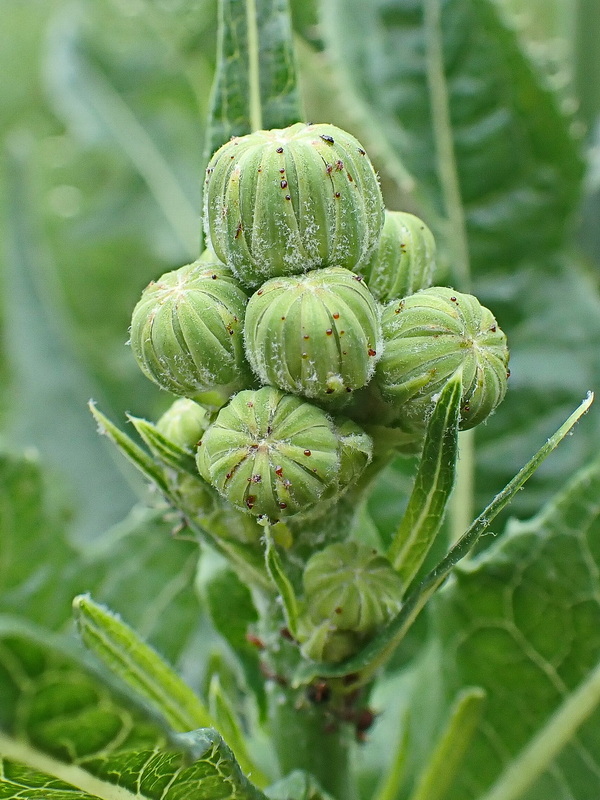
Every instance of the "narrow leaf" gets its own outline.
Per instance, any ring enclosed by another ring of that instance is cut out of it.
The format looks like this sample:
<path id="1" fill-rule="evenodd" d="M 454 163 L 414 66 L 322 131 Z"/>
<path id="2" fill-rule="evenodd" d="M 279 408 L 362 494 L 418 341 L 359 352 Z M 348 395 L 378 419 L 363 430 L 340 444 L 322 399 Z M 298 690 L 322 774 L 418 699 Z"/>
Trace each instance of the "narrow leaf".
<path id="1" fill-rule="evenodd" d="M 298 632 L 298 621 L 299 617 L 298 602 L 292 585 L 289 579 L 285 573 L 284 569 L 271 537 L 269 526 L 265 527 L 265 561 L 267 570 L 270 577 L 274 584 L 277 588 L 282 599 L 287 625 L 292 637 L 297 638 Z"/>
<path id="2" fill-rule="evenodd" d="M 295 770 L 274 784 L 266 790 L 266 796 L 272 800 L 333 800 L 329 794 L 322 790 L 317 781 L 313 776 L 306 772 L 301 770 Z"/>
<path id="3" fill-rule="evenodd" d="M 462 691 L 456 699 L 445 727 L 440 736 L 409 800 L 444 800 L 448 790 L 460 769 L 467 751 L 478 725 L 486 693 L 480 687 L 472 687 Z"/>
<path id="4" fill-rule="evenodd" d="M 427 427 L 426 437 L 414 485 L 406 511 L 389 549 L 388 557 L 404 581 L 404 586 L 408 587 L 419 570 L 441 527 L 449 498 L 454 485 L 458 440 L 458 427 L 463 375 L 458 375 L 448 382 L 441 393 Z"/>
<path id="5" fill-rule="evenodd" d="M 202 727 L 212 727 L 213 723 L 208 711 L 197 696 L 179 677 L 157 652 L 142 641 L 132 628 L 107 609 L 97 604 L 88 595 L 80 595 L 73 600 L 74 615 L 81 638 L 88 649 L 103 662 L 110 672 L 116 675 L 163 716 L 174 731 L 183 732 Z"/>
<path id="6" fill-rule="evenodd" d="M 142 439 L 156 458 L 160 460 L 164 465 L 179 471 L 184 471 L 198 479 L 198 472 L 193 455 L 165 437 L 151 422 L 128 414 L 128 419 L 134 426 Z"/>
<path id="7" fill-rule="evenodd" d="M 245 743 L 245 737 L 232 703 L 226 694 L 221 684 L 218 674 L 214 674 L 211 679 L 209 690 L 209 702 L 210 712 L 215 720 L 216 726 L 235 754 L 243 772 L 250 777 L 256 785 L 262 788 L 268 785 L 269 780 L 256 765 L 251 758 Z"/>
<path id="8" fill-rule="evenodd" d="M 108 436 L 127 459 L 149 480 L 165 493 L 169 494 L 169 488 L 163 473 L 154 463 L 150 457 L 129 437 L 121 431 L 104 415 L 97 409 L 94 403 L 90 401 L 89 408 L 98 425 L 98 429 L 100 433 Z"/>
<path id="9" fill-rule="evenodd" d="M 505 507 L 544 460 L 557 446 L 589 408 L 593 400 L 593 393 L 589 395 L 504 489 L 494 499 L 472 524 L 468 530 L 443 559 L 408 596 L 400 612 L 362 651 L 337 665 L 323 664 L 302 664 L 295 675 L 294 685 L 301 685 L 319 676 L 330 677 L 360 673 L 360 683 L 365 683 L 392 654 L 424 606 L 445 580 L 457 563 L 468 554 L 499 512 Z"/>
<path id="10" fill-rule="evenodd" d="M 374 800 L 396 800 L 400 792 L 405 774 L 406 765 L 410 740 L 410 729 L 408 724 L 408 714 L 405 714 L 401 722 L 401 727 L 399 740 L 394 749 L 391 763 L 376 790 L 374 796 Z"/>
<path id="11" fill-rule="evenodd" d="M 219 0 L 219 28 L 217 52 L 217 69 L 213 86 L 211 109 L 207 131 L 205 151 L 206 158 L 232 136 L 245 134 L 258 129 L 282 128 L 300 120 L 302 116 L 296 80 L 296 71 L 288 0 Z"/>

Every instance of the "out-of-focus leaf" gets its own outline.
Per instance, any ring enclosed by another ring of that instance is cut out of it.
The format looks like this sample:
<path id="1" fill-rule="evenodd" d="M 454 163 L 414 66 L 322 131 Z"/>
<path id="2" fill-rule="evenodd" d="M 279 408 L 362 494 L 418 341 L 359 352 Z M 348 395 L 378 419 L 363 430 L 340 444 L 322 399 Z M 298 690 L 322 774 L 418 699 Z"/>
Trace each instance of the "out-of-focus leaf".
<path id="1" fill-rule="evenodd" d="M 296 770 L 280 780 L 266 790 L 266 795 L 272 800 L 332 800 L 331 796 L 323 791 L 314 777 L 308 773 L 301 770 Z"/>
<path id="2" fill-rule="evenodd" d="M 31 177 L 27 168 L 28 142 L 13 139 L 6 160 L 6 186 L 11 199 L 8 209 L 7 271 L 4 277 L 4 295 L 7 347 L 13 375 L 8 397 L 11 410 L 7 434 L 9 443 L 17 447 L 35 446 L 47 462 L 68 479 L 77 501 L 75 505 L 77 532 L 83 538 L 97 535 L 122 517 L 130 507 L 135 497 L 90 423 L 84 406 L 91 395 L 98 392 L 78 357 L 76 345 L 73 341 L 69 318 L 58 286 L 52 261 L 41 240 L 31 189 Z"/>
<path id="3" fill-rule="evenodd" d="M 243 135 L 258 129 L 282 128 L 300 120 L 301 116 L 288 0 L 219 0 L 219 28 L 217 64 L 205 149 L 206 158 L 232 136 Z"/>
<path id="4" fill-rule="evenodd" d="M 578 197 L 583 169 L 578 149 L 569 132 L 569 122 L 557 108 L 556 98 L 545 88 L 520 49 L 516 35 L 504 23 L 492 0 L 440 0 L 441 16 L 439 30 L 425 30 L 424 3 L 413 0 L 375 0 L 367 5 L 356 0 L 347 5 L 338 0 L 324 0 L 322 7 L 323 30 L 330 50 L 361 100 L 371 110 L 373 125 L 383 132 L 395 156 L 410 170 L 427 196 L 440 207 L 441 181 L 436 169 L 437 132 L 431 112 L 433 82 L 444 81 L 448 96 L 452 142 L 466 219 L 469 247 L 475 275 L 501 270 L 513 270 L 516 263 L 529 260 L 541 265 L 562 243 Z M 434 75 L 431 60 L 431 38 L 437 38 L 443 50 L 444 75 Z"/>
<path id="5" fill-rule="evenodd" d="M 549 719 L 551 713 L 566 701 L 600 659 L 600 462 L 597 458 L 590 466 L 580 471 L 557 498 L 528 523 L 511 522 L 504 537 L 472 563 L 456 570 L 455 579 L 441 592 L 432 612 L 443 647 L 440 672 L 447 695 L 475 679 L 489 695 L 481 724 L 467 755 L 464 768 L 449 797 L 462 800 L 479 796 Z M 600 712 L 596 711 L 533 787 L 523 795 L 524 799 L 588 800 L 600 792 L 600 749 L 598 735 Z"/>

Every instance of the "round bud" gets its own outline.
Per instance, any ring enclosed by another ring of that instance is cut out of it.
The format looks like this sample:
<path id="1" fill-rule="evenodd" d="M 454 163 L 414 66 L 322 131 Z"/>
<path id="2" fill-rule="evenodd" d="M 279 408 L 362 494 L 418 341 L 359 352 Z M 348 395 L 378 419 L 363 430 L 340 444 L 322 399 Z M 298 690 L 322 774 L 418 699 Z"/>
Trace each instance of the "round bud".
<path id="1" fill-rule="evenodd" d="M 244 336 L 248 361 L 261 382 L 275 385 L 287 391 L 323 402 L 328 401 L 340 405 L 349 400 L 352 391 L 365 385 L 372 376 L 377 358 L 381 351 L 381 331 L 377 304 L 361 278 L 345 269 L 334 267 L 300 275 L 270 279 L 250 299 L 247 307 Z"/>
<path id="2" fill-rule="evenodd" d="M 297 123 L 288 128 L 257 132 L 241 137 L 234 137 L 214 154 L 207 168 L 204 195 L 204 218 L 207 238 L 216 255 L 229 266 L 243 283 L 254 288 L 270 277 L 299 273 L 335 264 L 350 269 L 357 268 L 368 260 L 378 240 L 383 223 L 383 203 L 377 177 L 365 150 L 353 136 L 330 124 L 308 125 Z"/>
<path id="3" fill-rule="evenodd" d="M 384 399 L 397 409 L 399 418 L 408 428 L 421 429 L 425 424 L 436 396 L 449 378 L 462 368 L 463 384 L 460 427 L 464 430 L 479 424 L 494 410 L 504 397 L 507 385 L 507 367 L 509 355 L 505 337 L 491 312 L 473 296 L 442 287 L 432 287 L 386 306 L 383 315 L 384 353 L 377 367 L 376 380 Z"/>
<path id="4" fill-rule="evenodd" d="M 361 271 L 373 295 L 382 302 L 404 297 L 431 286 L 434 277 L 436 248 L 433 234 L 421 219 L 409 213 L 386 210 L 384 225 L 378 246 L 369 261 L 362 267 Z"/>
<path id="5" fill-rule="evenodd" d="M 135 358 L 144 374 L 160 386 L 176 394 L 219 406 L 234 392 L 250 384 L 250 375 L 245 359 L 242 337 L 244 314 L 247 297 L 228 270 L 222 265 L 197 262 L 165 274 L 146 288 L 133 312 L 130 341 Z"/>
<path id="6" fill-rule="evenodd" d="M 364 634 L 370 634 L 383 625 L 400 609 L 403 587 L 400 577 L 386 558 L 370 547 L 351 541 L 333 543 L 311 556 L 306 565 L 303 575 L 303 584 L 308 616 L 315 625 L 328 621 L 338 630 L 344 630 Z"/>
<path id="7" fill-rule="evenodd" d="M 178 398 L 172 404 L 168 410 L 161 416 L 156 425 L 157 430 L 170 441 L 185 449 L 194 449 L 209 423 L 208 414 L 206 410 L 188 398 Z"/>
<path id="8" fill-rule="evenodd" d="M 326 492 L 337 485 L 340 466 L 340 440 L 332 420 L 324 411 L 297 397 L 288 395 L 273 387 L 264 387 L 260 390 L 239 392 L 221 411 L 205 433 L 198 449 L 197 462 L 200 474 L 236 507 L 273 520 L 293 515 L 314 507 Z"/>

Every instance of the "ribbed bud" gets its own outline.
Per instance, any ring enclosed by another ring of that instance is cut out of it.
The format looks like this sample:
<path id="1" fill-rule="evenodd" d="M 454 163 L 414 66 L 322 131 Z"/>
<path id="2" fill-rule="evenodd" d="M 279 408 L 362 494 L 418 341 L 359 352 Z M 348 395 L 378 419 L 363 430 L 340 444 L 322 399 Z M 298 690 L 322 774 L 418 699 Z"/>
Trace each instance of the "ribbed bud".
<path id="1" fill-rule="evenodd" d="M 299 273 L 331 265 L 357 269 L 368 260 L 378 240 L 383 223 L 383 203 L 377 177 L 365 150 L 353 136 L 330 124 L 307 125 L 298 123 L 288 128 L 257 132 L 241 137 L 234 137 L 214 154 L 207 168 L 204 195 L 204 219 L 207 238 L 218 257 L 229 266 L 243 283 L 254 288 L 272 277 Z"/>
<path id="2" fill-rule="evenodd" d="M 509 355 L 505 337 L 491 312 L 480 304 L 477 298 L 442 287 L 434 287 L 422 291 L 387 306 L 383 313 L 384 353 L 377 367 L 376 381 L 385 400 L 394 405 L 403 424 L 416 429 L 424 426 L 436 396 L 449 378 L 462 368 L 463 387 L 460 429 L 468 429 L 482 422 L 504 398 L 507 385 L 507 368 Z"/>
<path id="3" fill-rule="evenodd" d="M 350 399 L 350 393 L 366 384 L 372 377 L 377 359 L 381 352 L 381 331 L 377 304 L 361 278 L 345 269 L 334 268 L 312 271 L 306 274 L 273 279 L 267 282 L 250 298 L 247 309 L 244 336 L 248 361 L 262 383 L 276 385 L 286 391 L 323 402 L 328 401 L 338 406 Z"/>
<path id="4" fill-rule="evenodd" d="M 304 654 L 316 660 L 338 661 L 348 656 L 392 618 L 401 609 L 402 581 L 388 560 L 368 546 L 349 541 L 330 545 L 312 556 L 307 563 L 303 575 L 305 616 L 301 624 L 301 634 Z"/>
<path id="5" fill-rule="evenodd" d="M 433 234 L 421 219 L 409 213 L 385 210 L 385 221 L 379 243 L 370 260 L 361 268 L 361 272 L 374 296 L 380 301 L 385 303 L 391 300 L 404 297 L 431 286 L 434 277 L 436 248 Z"/>
<path id="6" fill-rule="evenodd" d="M 340 438 L 332 420 L 324 411 L 297 397 L 285 394 L 274 387 L 264 387 L 258 391 L 241 391 L 220 411 L 216 419 L 205 433 L 198 450 L 197 463 L 201 475 L 235 506 L 256 515 L 264 515 L 272 520 L 286 517 L 314 507 L 326 492 L 337 486 L 340 467 Z"/>
<path id="7" fill-rule="evenodd" d="M 197 262 L 165 274 L 146 288 L 133 312 L 130 341 L 135 358 L 145 375 L 163 388 L 176 394 L 219 406 L 234 392 L 250 385 L 251 380 L 244 353 L 242 332 L 247 297 L 225 266 Z"/>
<path id="8" fill-rule="evenodd" d="M 168 439 L 183 448 L 194 450 L 202 435 L 209 423 L 209 418 L 206 410 L 188 398 L 178 398 L 172 404 L 168 410 L 161 416 L 156 425 L 159 432 Z"/>

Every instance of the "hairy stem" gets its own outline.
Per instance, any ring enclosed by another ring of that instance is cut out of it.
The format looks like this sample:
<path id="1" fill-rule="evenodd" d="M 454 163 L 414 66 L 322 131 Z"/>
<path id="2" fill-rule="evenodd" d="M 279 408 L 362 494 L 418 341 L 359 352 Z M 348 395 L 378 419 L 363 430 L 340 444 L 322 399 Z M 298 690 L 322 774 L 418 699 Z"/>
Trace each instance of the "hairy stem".
<path id="1" fill-rule="evenodd" d="M 253 131 L 262 129 L 262 111 L 260 91 L 259 47 L 257 17 L 257 12 L 255 0 L 246 0 L 247 37 L 248 41 L 249 65 L 248 63 L 250 96 L 249 100 L 250 112 L 250 122 Z"/>

